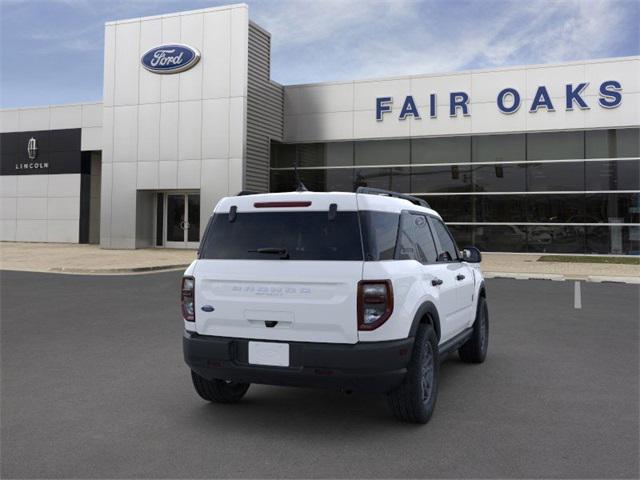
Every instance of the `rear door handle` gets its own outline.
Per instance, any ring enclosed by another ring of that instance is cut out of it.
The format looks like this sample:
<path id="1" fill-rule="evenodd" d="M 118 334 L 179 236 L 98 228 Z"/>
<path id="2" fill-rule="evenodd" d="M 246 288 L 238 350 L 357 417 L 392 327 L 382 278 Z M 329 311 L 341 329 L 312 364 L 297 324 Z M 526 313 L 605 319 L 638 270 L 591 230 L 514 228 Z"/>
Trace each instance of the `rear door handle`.
<path id="1" fill-rule="evenodd" d="M 431 281 L 431 282 L 433 286 L 438 286 L 442 284 L 443 284 L 443 280 L 439 279 L 440 278 L 436 278 Z"/>
<path id="2" fill-rule="evenodd" d="M 466 278 L 465 275 L 459 274 L 456 276 L 456 278 L 459 282 L 460 281 L 465 279 Z"/>

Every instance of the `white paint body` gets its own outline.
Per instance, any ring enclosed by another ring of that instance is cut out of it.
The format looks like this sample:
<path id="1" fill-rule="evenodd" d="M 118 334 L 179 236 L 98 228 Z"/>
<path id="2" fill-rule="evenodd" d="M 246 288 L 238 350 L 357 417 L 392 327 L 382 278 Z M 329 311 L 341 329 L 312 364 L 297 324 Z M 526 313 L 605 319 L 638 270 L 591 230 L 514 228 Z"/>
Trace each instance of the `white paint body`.
<path id="1" fill-rule="evenodd" d="M 427 302 L 433 303 L 439 313 L 441 332 L 440 344 L 445 342 L 473 324 L 482 276 L 479 267 L 462 261 L 431 264 L 422 264 L 414 260 L 359 261 L 245 260 L 213 260 L 199 259 L 190 264 L 184 275 L 195 277 L 195 323 L 185 321 L 185 328 L 203 335 L 277 341 L 354 344 L 358 342 L 374 342 L 407 338 L 418 310 Z M 233 204 L 240 216 L 243 212 L 289 211 L 291 208 L 254 208 L 254 202 L 275 201 L 312 201 L 305 211 L 329 211 L 329 204 L 336 203 L 339 211 L 383 211 L 397 213 L 407 209 L 441 218 L 436 212 L 402 199 L 363 194 L 295 192 L 223 198 L 216 207 L 215 213 L 228 213 Z M 359 280 L 392 280 L 394 310 L 388 320 L 373 331 L 359 331 L 357 327 L 357 297 Z M 215 306 L 214 312 L 203 312 L 203 305 Z M 264 321 L 278 321 L 275 327 L 267 328 Z M 436 277 L 444 281 L 439 287 L 431 284 Z M 465 280 L 456 280 L 458 274 L 464 274 Z"/>

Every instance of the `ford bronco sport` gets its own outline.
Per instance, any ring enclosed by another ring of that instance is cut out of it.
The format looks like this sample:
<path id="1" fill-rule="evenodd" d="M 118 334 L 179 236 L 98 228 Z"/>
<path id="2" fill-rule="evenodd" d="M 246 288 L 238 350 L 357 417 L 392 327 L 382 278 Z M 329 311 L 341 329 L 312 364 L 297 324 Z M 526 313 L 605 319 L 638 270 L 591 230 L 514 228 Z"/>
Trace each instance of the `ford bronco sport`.
<path id="1" fill-rule="evenodd" d="M 426 424 L 432 415 L 437 397 L 439 360 L 456 349 L 464 362 L 481 363 L 486 357 L 488 341 L 488 312 L 483 277 L 479 268 L 480 252 L 471 246 L 461 252 L 440 216 L 423 199 L 362 187 L 355 193 L 298 192 L 248 195 L 223 198 L 215 208 L 204 233 L 197 259 L 187 268 L 182 281 L 182 312 L 184 319 L 183 357 L 190 368 L 195 391 L 205 400 L 224 403 L 238 402 L 252 383 L 275 385 L 326 387 L 347 391 L 366 391 L 386 393 L 392 411 L 401 420 Z"/>

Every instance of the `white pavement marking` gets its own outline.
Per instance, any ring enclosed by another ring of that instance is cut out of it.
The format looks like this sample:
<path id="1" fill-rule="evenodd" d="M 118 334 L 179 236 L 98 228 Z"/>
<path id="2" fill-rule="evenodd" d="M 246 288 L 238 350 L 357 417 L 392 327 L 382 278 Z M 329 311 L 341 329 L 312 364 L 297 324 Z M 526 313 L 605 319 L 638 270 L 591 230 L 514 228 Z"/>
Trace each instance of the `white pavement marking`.
<path id="1" fill-rule="evenodd" d="M 581 282 L 579 281 L 575 281 L 574 286 L 574 308 L 576 309 L 580 309 L 582 308 L 581 295 Z"/>

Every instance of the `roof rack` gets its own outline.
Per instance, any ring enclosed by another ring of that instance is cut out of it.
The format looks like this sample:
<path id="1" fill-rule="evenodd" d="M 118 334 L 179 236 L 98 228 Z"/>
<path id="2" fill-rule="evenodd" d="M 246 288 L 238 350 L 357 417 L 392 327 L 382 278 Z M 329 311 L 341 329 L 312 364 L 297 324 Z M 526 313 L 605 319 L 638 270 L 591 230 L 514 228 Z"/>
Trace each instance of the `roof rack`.
<path id="1" fill-rule="evenodd" d="M 365 194 L 382 195 L 407 200 L 414 204 L 427 208 L 431 208 L 428 203 L 424 200 L 417 197 L 396 192 L 387 190 L 369 187 L 364 187 L 362 186 L 357 188 L 356 193 Z"/>

